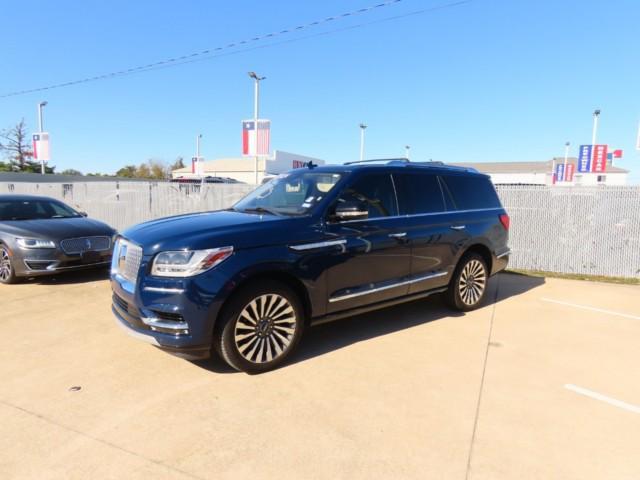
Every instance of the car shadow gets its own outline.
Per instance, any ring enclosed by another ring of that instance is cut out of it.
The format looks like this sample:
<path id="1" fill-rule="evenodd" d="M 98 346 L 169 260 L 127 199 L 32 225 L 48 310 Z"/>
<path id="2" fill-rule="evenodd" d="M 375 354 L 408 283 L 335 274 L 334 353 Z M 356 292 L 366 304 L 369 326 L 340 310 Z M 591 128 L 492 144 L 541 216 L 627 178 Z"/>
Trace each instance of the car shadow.
<path id="1" fill-rule="evenodd" d="M 285 368 L 289 365 L 311 360 L 315 357 L 367 340 L 417 326 L 448 318 L 464 316 L 464 313 L 454 311 L 447 307 L 441 295 L 434 296 L 358 315 L 307 329 L 297 351 L 292 359 L 279 368 Z M 491 281 L 484 302 L 484 307 L 527 292 L 544 284 L 545 278 L 508 272 L 500 274 Z M 194 362 L 198 367 L 217 373 L 238 373 L 215 354 L 211 359 Z"/>
<path id="2" fill-rule="evenodd" d="M 27 284 L 52 285 L 67 285 L 85 283 L 107 280 L 109 277 L 109 267 L 104 267 L 102 268 L 96 268 L 56 273 L 51 275 L 27 278 L 26 278 L 21 282 Z"/>

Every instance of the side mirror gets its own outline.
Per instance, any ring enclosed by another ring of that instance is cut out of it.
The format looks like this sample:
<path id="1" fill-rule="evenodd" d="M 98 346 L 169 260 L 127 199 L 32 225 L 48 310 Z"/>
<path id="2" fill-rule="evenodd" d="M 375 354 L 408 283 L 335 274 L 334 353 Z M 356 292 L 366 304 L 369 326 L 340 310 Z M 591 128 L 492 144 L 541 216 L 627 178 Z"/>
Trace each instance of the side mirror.
<path id="1" fill-rule="evenodd" d="M 368 207 L 364 202 L 354 201 L 339 202 L 335 210 L 335 218 L 339 221 L 360 220 L 368 218 Z"/>

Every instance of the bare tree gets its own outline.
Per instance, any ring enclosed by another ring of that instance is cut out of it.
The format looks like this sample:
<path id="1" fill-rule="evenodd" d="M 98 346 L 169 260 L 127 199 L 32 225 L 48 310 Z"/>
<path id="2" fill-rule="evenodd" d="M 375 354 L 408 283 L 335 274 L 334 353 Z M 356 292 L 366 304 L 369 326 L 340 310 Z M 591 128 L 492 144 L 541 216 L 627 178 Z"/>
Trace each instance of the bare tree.
<path id="1" fill-rule="evenodd" d="M 20 119 L 22 120 L 12 128 L 0 132 L 0 153 L 2 153 L 10 160 L 18 164 L 20 170 L 24 170 L 26 164 L 33 156 L 33 152 L 29 143 L 27 129 L 24 119 Z"/>

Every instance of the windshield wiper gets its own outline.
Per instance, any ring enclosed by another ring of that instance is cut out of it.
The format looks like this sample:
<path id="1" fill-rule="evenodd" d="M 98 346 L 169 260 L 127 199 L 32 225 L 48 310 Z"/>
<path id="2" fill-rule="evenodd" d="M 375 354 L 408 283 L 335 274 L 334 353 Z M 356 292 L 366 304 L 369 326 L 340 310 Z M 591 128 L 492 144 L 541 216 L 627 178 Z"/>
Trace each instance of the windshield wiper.
<path id="1" fill-rule="evenodd" d="M 279 213 L 264 207 L 249 207 L 251 208 L 246 208 L 242 210 L 242 212 L 249 213 L 267 213 L 272 215 L 279 216 Z"/>

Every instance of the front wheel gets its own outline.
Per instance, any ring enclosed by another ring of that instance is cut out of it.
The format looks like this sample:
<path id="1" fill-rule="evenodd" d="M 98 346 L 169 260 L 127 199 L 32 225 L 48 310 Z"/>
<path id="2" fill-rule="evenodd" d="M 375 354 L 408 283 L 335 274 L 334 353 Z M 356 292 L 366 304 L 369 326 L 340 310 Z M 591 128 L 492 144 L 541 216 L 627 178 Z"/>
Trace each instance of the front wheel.
<path id="1" fill-rule="evenodd" d="M 13 267 L 10 253 L 8 249 L 4 244 L 0 244 L 0 283 L 8 284 L 17 283 L 18 279 L 15 274 L 15 271 Z"/>
<path id="2" fill-rule="evenodd" d="M 485 295 L 488 279 L 488 269 L 484 259 L 479 255 L 475 253 L 468 253 L 462 257 L 455 270 L 447 291 L 446 296 L 447 303 L 453 308 L 460 311 L 468 311 L 473 310 L 479 307 Z"/>
<path id="3" fill-rule="evenodd" d="M 294 350 L 302 335 L 304 327 L 304 312 L 298 296 L 287 286 L 278 282 L 271 281 L 266 284 L 255 284 L 244 288 L 234 295 L 229 304 L 223 311 L 214 335 L 215 348 L 229 365 L 235 369 L 249 373 L 261 373 L 274 369 L 285 361 Z"/>

